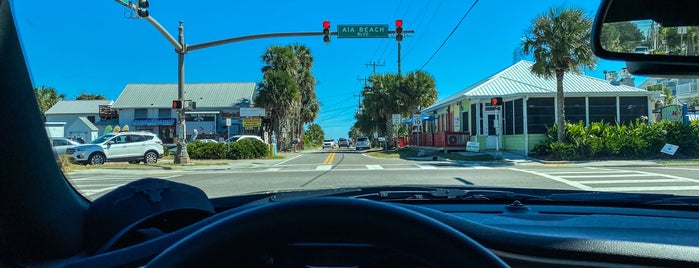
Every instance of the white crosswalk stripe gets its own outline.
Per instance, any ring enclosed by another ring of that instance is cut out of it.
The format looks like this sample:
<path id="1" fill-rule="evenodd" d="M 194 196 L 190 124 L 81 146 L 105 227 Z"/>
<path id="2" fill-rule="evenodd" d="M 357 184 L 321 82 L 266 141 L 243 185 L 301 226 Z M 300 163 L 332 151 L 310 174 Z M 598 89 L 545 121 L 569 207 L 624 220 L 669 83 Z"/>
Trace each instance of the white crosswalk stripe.
<path id="1" fill-rule="evenodd" d="M 587 167 L 584 171 L 576 170 L 577 171 L 569 170 L 564 171 L 556 170 L 545 170 L 547 171 L 510 168 L 512 170 L 529 173 L 563 183 L 581 190 L 602 191 L 636 192 L 673 190 L 674 191 L 689 190 L 695 190 L 699 189 L 699 180 L 695 179 L 665 174 L 656 173 L 633 170 Z"/>

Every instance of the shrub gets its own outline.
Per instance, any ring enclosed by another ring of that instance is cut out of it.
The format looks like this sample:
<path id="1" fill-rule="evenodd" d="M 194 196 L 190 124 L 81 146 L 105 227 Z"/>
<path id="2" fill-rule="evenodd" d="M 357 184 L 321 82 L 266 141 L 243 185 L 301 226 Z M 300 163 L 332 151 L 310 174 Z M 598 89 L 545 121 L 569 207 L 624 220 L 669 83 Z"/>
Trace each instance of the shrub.
<path id="1" fill-rule="evenodd" d="M 228 153 L 227 158 L 232 159 L 253 159 L 265 157 L 268 155 L 269 148 L 267 144 L 258 140 L 250 139 L 243 139 L 236 142 L 230 143 L 230 150 Z"/>
<path id="2" fill-rule="evenodd" d="M 187 151 L 191 159 L 224 159 L 226 156 L 226 144 L 220 143 L 205 143 L 197 141 L 193 141 L 187 145 Z"/>
<path id="3" fill-rule="evenodd" d="M 699 122 L 693 122 L 688 125 L 678 122 L 671 122 L 649 123 L 644 120 L 638 120 L 626 125 L 611 124 L 604 122 L 595 122 L 586 127 L 582 122 L 575 124 L 566 123 L 566 143 L 556 140 L 556 126 L 547 129 L 546 140 L 534 146 L 533 150 L 535 154 L 561 160 L 567 160 L 612 157 L 617 158 L 646 158 L 658 156 L 662 147 L 667 143 L 679 146 L 678 154 L 685 156 L 699 156 Z"/>

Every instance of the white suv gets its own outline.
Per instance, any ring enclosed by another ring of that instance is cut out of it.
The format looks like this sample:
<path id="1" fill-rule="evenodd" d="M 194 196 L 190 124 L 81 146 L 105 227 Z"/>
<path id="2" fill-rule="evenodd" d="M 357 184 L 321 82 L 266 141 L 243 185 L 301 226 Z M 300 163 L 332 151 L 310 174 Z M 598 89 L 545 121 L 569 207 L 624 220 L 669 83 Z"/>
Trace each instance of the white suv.
<path id="1" fill-rule="evenodd" d="M 144 132 L 120 132 L 118 133 L 112 133 L 101 136 L 87 144 L 72 147 L 67 149 L 65 153 L 74 162 L 96 165 L 105 163 L 107 161 L 127 161 L 130 163 L 135 164 L 142 161 L 147 164 L 155 164 L 164 153 L 162 142 L 155 134 Z"/>

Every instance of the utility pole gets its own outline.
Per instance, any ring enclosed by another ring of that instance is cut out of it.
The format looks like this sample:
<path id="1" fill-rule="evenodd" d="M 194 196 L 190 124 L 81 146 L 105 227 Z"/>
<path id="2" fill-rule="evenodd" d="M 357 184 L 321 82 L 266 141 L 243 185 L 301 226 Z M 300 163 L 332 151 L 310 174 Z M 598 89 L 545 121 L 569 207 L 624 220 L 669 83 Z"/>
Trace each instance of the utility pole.
<path id="1" fill-rule="evenodd" d="M 398 70 L 397 70 L 399 78 L 401 75 L 402 77 L 401 68 L 401 42 L 397 42 L 397 66 Z"/>
<path id="2" fill-rule="evenodd" d="M 176 155 L 174 162 L 176 164 L 190 164 L 190 159 L 187 151 L 186 138 L 185 112 L 184 97 L 184 55 L 188 52 L 184 40 L 184 32 L 183 21 L 179 21 L 178 34 L 178 42 L 183 49 L 177 50 L 178 58 L 178 100 L 183 104 L 178 111 L 178 139 Z"/>
<path id="3" fill-rule="evenodd" d="M 382 67 L 386 65 L 384 63 L 380 64 L 375 62 L 371 62 L 364 65 L 368 66 L 366 67 L 372 66 L 373 68 L 373 73 L 371 74 L 376 74 L 376 68 L 377 66 Z M 365 80 L 365 84 L 366 86 L 366 82 Z"/>

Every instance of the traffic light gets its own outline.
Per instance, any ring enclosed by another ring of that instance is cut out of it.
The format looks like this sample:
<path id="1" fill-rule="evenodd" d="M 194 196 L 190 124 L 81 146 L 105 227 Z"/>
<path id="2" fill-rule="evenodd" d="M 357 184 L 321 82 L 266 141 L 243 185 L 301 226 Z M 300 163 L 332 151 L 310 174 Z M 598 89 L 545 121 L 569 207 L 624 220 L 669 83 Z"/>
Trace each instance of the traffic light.
<path id="1" fill-rule="evenodd" d="M 502 97 L 495 97 L 491 98 L 491 105 L 494 106 L 498 106 L 503 105 L 503 101 Z"/>
<path id="2" fill-rule="evenodd" d="M 323 36 L 324 34 L 323 41 L 327 44 L 331 43 L 330 42 L 330 23 L 328 20 L 324 20 L 326 21 L 323 21 Z"/>
<path id="3" fill-rule="evenodd" d="M 146 0 L 138 0 L 137 3 L 137 13 L 139 17 L 148 17 L 149 15 L 149 13 L 147 9 L 149 6 L 149 2 Z"/>
<path id="4" fill-rule="evenodd" d="M 181 109 L 182 107 L 182 101 L 178 100 L 173 100 L 172 104 L 172 108 L 175 109 Z"/>
<path id="5" fill-rule="evenodd" d="M 403 21 L 399 19 L 395 21 L 395 27 L 396 25 L 395 33 L 395 37 L 397 42 L 401 42 L 403 39 Z"/>

